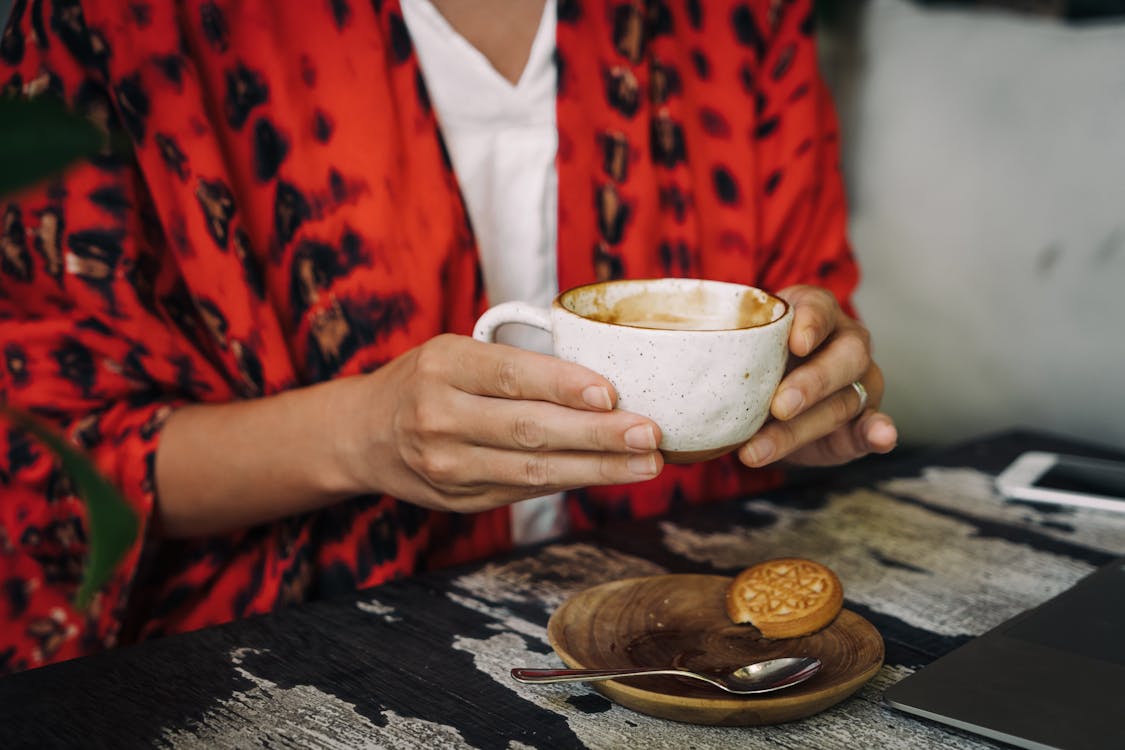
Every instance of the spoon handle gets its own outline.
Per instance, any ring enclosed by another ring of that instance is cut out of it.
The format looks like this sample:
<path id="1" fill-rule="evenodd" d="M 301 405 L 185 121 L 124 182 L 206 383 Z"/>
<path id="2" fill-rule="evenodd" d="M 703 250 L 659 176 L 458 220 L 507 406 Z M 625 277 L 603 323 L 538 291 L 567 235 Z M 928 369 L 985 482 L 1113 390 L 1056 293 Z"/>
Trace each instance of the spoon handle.
<path id="1" fill-rule="evenodd" d="M 511 669 L 511 676 L 517 681 L 527 683 L 554 683 L 603 680 L 633 676 L 661 674 L 668 675 L 696 676 L 681 670 L 655 667 L 651 668 L 582 669 L 547 669 L 515 668 Z"/>

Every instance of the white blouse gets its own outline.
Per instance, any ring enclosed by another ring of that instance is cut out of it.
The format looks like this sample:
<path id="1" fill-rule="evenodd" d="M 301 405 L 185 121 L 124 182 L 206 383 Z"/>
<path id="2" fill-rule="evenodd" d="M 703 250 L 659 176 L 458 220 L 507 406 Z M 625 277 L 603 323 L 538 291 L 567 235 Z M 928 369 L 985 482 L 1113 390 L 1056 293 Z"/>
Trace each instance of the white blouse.
<path id="1" fill-rule="evenodd" d="M 402 10 L 479 247 L 485 285 L 491 304 L 520 299 L 547 308 L 558 291 L 556 251 L 557 239 L 557 173 L 555 162 L 558 139 L 555 110 L 557 79 L 554 59 L 557 0 L 547 0 L 525 69 L 516 85 L 501 76 L 481 52 L 463 38 L 428 0 L 402 0 Z M 568 528 L 560 494 L 521 502 L 511 506 L 513 542 L 527 544 L 558 536 Z M 549 335 L 535 328 L 510 326 L 499 331 L 498 341 L 547 353 L 553 351 Z"/>

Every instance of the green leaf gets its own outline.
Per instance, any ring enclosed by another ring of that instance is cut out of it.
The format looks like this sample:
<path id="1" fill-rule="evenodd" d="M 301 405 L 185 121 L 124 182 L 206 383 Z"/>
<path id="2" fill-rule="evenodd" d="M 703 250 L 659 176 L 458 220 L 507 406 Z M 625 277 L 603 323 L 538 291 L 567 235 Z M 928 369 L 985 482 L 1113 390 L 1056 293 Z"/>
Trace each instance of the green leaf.
<path id="1" fill-rule="evenodd" d="M 70 478 L 77 494 L 86 503 L 89 528 L 89 552 L 82 583 L 75 597 L 75 605 L 80 609 L 87 609 L 95 592 L 109 580 L 115 569 L 136 539 L 138 528 L 138 519 L 113 484 L 100 474 L 90 459 L 55 433 L 26 414 L 0 405 L 0 411 L 9 415 L 18 426 L 30 432 L 46 445 L 60 460 L 63 470 Z"/>
<path id="2" fill-rule="evenodd" d="M 62 102 L 53 97 L 43 96 L 34 99 L 0 98 L 0 195 L 30 186 L 59 173 L 66 167 L 79 159 L 96 155 L 106 143 L 106 136 L 89 120 L 68 110 Z"/>

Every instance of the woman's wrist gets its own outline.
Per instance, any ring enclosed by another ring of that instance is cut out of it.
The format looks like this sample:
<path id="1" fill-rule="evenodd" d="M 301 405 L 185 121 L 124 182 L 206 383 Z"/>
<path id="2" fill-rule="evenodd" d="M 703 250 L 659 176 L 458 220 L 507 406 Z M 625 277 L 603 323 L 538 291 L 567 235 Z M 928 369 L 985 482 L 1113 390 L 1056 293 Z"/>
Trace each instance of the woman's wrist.
<path id="1" fill-rule="evenodd" d="M 324 447 L 329 449 L 324 456 L 323 471 L 317 479 L 322 484 L 318 491 L 330 497 L 342 498 L 385 491 L 377 480 L 378 471 L 376 467 L 380 442 L 378 436 L 389 429 L 379 411 L 371 375 L 359 375 L 332 381 L 313 387 L 320 390 L 312 406 L 318 411 L 310 416 L 318 424 Z"/>

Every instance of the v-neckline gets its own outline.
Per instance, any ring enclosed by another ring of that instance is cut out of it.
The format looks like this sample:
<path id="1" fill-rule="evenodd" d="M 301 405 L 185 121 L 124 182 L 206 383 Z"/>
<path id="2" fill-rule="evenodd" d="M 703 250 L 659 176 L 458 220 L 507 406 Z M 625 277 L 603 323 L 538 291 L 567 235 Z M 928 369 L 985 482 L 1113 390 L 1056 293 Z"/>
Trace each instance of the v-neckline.
<path id="1" fill-rule="evenodd" d="M 526 61 L 517 81 L 513 82 L 500 73 L 484 53 L 464 37 L 429 0 L 402 0 L 403 7 L 408 4 L 414 5 L 414 9 L 426 17 L 428 23 L 438 26 L 451 43 L 459 47 L 467 60 L 479 69 L 486 78 L 491 81 L 493 86 L 511 96 L 523 91 L 530 76 L 528 72 L 534 70 L 545 61 L 545 57 L 550 55 L 555 41 L 550 31 L 554 25 L 547 22 L 551 15 L 556 12 L 556 0 L 545 0 L 537 29 Z"/>

